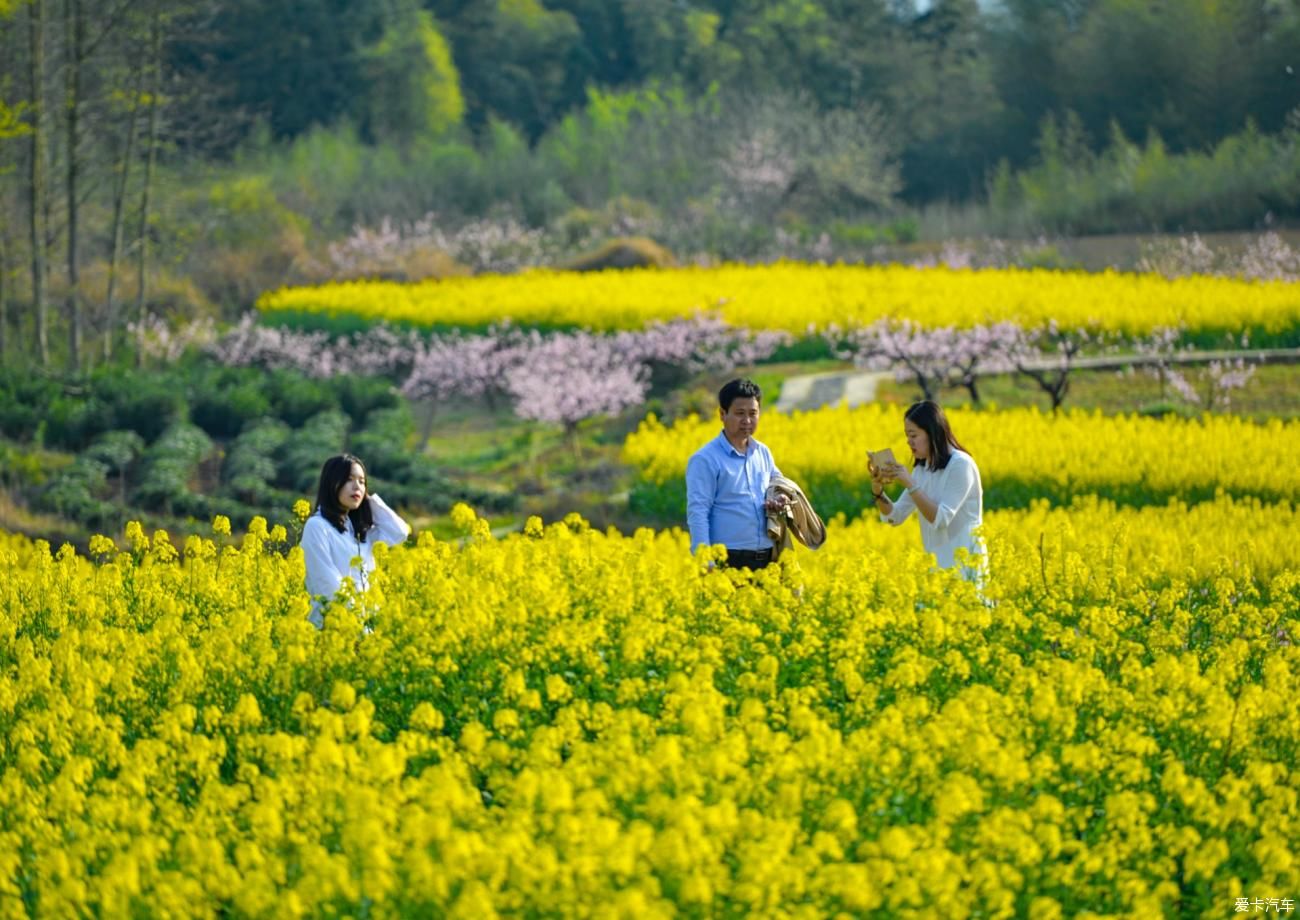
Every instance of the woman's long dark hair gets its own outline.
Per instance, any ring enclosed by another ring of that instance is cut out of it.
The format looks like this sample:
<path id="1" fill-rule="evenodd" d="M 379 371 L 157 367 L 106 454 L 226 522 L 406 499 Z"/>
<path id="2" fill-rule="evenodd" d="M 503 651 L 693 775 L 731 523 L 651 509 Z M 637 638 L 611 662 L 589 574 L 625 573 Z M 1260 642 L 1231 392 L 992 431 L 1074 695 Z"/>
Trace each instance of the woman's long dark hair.
<path id="1" fill-rule="evenodd" d="M 358 464 L 365 473 L 365 464 L 354 455 L 345 453 L 329 458 L 324 464 L 321 471 L 315 508 L 340 532 L 346 532 L 345 520 L 350 517 L 358 542 L 364 542 L 367 532 L 375 525 L 368 493 L 357 510 L 348 511 L 339 503 L 338 494 L 351 475 L 352 464 Z"/>
<path id="2" fill-rule="evenodd" d="M 955 438 L 945 414 L 940 406 L 934 401 L 926 400 L 911 404 L 903 416 L 927 434 L 931 448 L 926 463 L 928 469 L 937 470 L 946 468 L 954 449 L 969 453 Z"/>

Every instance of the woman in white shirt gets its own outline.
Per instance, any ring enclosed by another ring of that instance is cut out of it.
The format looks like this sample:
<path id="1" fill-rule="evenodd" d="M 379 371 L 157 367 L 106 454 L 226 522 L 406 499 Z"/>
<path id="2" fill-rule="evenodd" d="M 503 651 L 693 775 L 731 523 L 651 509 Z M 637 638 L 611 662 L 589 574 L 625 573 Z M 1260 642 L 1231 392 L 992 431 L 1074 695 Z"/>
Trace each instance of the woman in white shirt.
<path id="1" fill-rule="evenodd" d="M 982 485 L 977 464 L 955 438 L 945 414 L 936 402 L 928 400 L 912 404 L 904 413 L 904 430 L 914 461 L 910 471 L 899 463 L 888 464 L 883 470 L 870 466 L 874 502 L 884 520 L 896 526 L 904 522 L 914 511 L 919 512 L 923 548 L 935 556 L 940 569 L 958 566 L 957 551 L 964 548 L 973 558 L 961 567 L 961 575 L 968 580 L 981 581 L 985 566 L 985 548 L 976 530 L 982 524 Z M 906 490 L 895 503 L 884 494 L 883 487 L 890 481 L 902 482 Z"/>
<path id="2" fill-rule="evenodd" d="M 411 529 L 378 495 L 367 494 L 365 467 L 361 460 L 349 453 L 328 458 L 321 471 L 315 510 L 305 523 L 301 539 L 306 567 L 306 587 L 312 598 L 312 609 L 308 619 L 318 628 L 322 628 L 324 604 L 337 593 L 344 578 L 350 577 L 356 590 L 363 593 L 368 587 L 369 574 L 374 570 L 373 546 L 377 543 L 392 545 L 404 543 Z"/>

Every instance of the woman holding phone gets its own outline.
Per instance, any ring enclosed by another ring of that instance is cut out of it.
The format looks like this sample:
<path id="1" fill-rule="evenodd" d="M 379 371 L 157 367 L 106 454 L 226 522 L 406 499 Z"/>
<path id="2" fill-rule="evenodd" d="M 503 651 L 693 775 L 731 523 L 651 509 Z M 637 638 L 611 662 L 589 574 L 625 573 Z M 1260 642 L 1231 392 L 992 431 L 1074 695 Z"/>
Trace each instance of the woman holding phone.
<path id="1" fill-rule="evenodd" d="M 358 593 L 368 589 L 369 574 L 374 570 L 373 546 L 377 543 L 392 545 L 404 543 L 411 529 L 378 495 L 367 493 L 366 468 L 360 459 L 350 454 L 341 454 L 327 459 L 321 471 L 314 514 L 305 521 L 301 541 L 305 558 L 307 590 L 312 597 L 312 609 L 308 619 L 318 628 L 323 628 L 323 610 L 327 601 L 337 593 L 345 576 L 351 578 Z"/>
<path id="2" fill-rule="evenodd" d="M 913 456 L 911 470 L 891 459 L 880 464 L 869 463 L 873 499 L 882 519 L 896 526 L 904 522 L 914 511 L 919 513 L 923 548 L 935 556 L 940 568 L 952 568 L 958 566 L 957 551 L 964 550 L 971 555 L 959 573 L 968 580 L 980 581 L 985 567 L 985 549 L 977 531 L 982 523 L 982 485 L 978 467 L 972 457 L 955 438 L 945 414 L 936 402 L 925 400 L 911 405 L 904 414 L 904 432 Z M 891 481 L 900 482 L 906 490 L 895 503 L 882 490 Z"/>

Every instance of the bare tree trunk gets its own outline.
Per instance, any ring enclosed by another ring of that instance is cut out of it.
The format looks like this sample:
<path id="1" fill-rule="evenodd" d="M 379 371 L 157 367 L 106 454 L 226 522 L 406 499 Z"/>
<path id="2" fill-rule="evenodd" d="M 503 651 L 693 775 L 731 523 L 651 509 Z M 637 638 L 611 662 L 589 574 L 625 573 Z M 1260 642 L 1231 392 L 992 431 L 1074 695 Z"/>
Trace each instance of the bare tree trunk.
<path id="1" fill-rule="evenodd" d="M 147 293 L 148 243 L 150 208 L 150 197 L 156 162 L 158 129 L 161 87 L 162 12 L 161 8 L 155 11 L 151 31 L 150 63 L 152 67 L 149 107 L 145 169 L 141 199 L 140 232 L 138 244 L 138 286 L 136 316 L 140 337 L 144 334 Z M 143 362 L 143 350 L 137 341 L 136 356 L 137 367 Z"/>
<path id="2" fill-rule="evenodd" d="M 67 241 L 67 271 L 69 290 L 67 299 L 69 366 L 74 371 L 80 368 L 83 318 L 80 300 L 78 247 L 79 243 L 79 203 L 78 198 L 80 129 L 79 118 L 81 99 L 81 71 L 84 40 L 84 22 L 81 14 L 80 0 L 65 0 L 65 40 L 67 45 L 65 110 L 67 115 L 68 144 L 66 170 Z"/>
<path id="3" fill-rule="evenodd" d="M 113 190 L 113 232 L 108 254 L 108 291 L 104 299 L 104 361 L 113 358 L 113 335 L 117 330 L 117 270 L 122 258 L 122 234 L 126 226 L 126 189 L 131 173 L 131 159 L 135 152 L 135 126 L 139 124 L 140 92 L 144 69 L 136 67 L 134 89 L 131 93 L 131 106 L 130 119 L 126 126 L 126 145 L 122 150 L 122 161 Z"/>
<path id="4" fill-rule="evenodd" d="M 1045 371 L 1025 367 L 1021 365 L 1017 370 L 1032 379 L 1049 398 L 1051 402 L 1051 410 L 1053 414 L 1057 414 L 1069 390 L 1069 376 L 1070 370 L 1068 366 L 1056 372 L 1055 376 Z"/>
<path id="5" fill-rule="evenodd" d="M 32 290 L 36 327 L 37 351 L 42 366 L 49 365 L 48 330 L 48 311 L 46 285 L 46 186 L 45 165 L 47 140 L 45 130 L 44 105 L 45 73 L 45 0 L 32 0 L 29 16 L 30 69 L 32 120 L 30 178 L 30 215 Z"/>
<path id="6" fill-rule="evenodd" d="M 14 222 L 6 221 L 0 225 L 0 366 L 6 366 L 8 357 L 10 312 L 9 308 L 10 288 L 10 229 Z M 18 58 L 20 37 L 19 30 L 5 27 L 0 33 L 3 43 L 0 47 L 15 62 Z M 13 149 L 8 142 L 0 147 L 0 174 L 6 174 L 14 169 L 10 154 Z M 15 126 L 10 112 L 6 133 L 6 140 L 13 136 L 10 132 Z M 10 16 L 15 15 L 11 9 Z M 17 339 L 21 341 L 20 334 Z"/>
<path id="7" fill-rule="evenodd" d="M 8 331 L 9 321 L 8 298 L 8 274 L 9 270 L 7 236 L 4 230 L 0 230 L 0 366 L 5 366 L 8 352 Z"/>
<path id="8" fill-rule="evenodd" d="M 107 281 L 104 350 L 104 361 L 111 360 L 117 320 L 116 289 L 117 276 L 123 245 L 125 202 L 131 163 L 133 157 L 143 79 L 143 65 L 137 65 L 125 144 L 121 160 L 120 171 L 114 187 L 112 228 Z"/>

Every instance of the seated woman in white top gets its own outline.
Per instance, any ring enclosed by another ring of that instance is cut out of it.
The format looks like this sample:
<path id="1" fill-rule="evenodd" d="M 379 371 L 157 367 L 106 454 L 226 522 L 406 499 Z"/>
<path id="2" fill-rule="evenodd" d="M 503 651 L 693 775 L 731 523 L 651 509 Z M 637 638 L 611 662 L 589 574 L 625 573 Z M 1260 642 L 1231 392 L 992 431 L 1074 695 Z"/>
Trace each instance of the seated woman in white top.
<path id="1" fill-rule="evenodd" d="M 392 545 L 403 543 L 410 533 L 410 528 L 378 495 L 366 494 L 366 470 L 361 460 L 349 453 L 328 458 L 322 468 L 314 513 L 305 523 L 301 540 L 305 558 L 307 590 L 312 597 L 312 609 L 308 619 L 318 628 L 323 628 L 323 609 L 326 602 L 336 594 L 344 578 L 351 577 L 354 587 L 362 593 L 367 589 L 369 574 L 374 569 L 373 546 L 377 543 Z"/>
<path id="2" fill-rule="evenodd" d="M 919 512 L 923 548 L 935 556 L 940 568 L 953 568 L 958 564 L 957 551 L 963 548 L 975 558 L 961 568 L 961 577 L 974 581 L 982 580 L 986 558 L 984 545 L 975 531 L 982 523 L 982 484 L 976 463 L 955 438 L 945 414 L 935 402 L 928 400 L 912 404 L 904 413 L 904 430 L 914 460 L 911 472 L 898 462 L 881 469 L 870 466 L 873 498 L 883 520 L 895 525 L 901 524 L 915 511 Z M 889 481 L 900 481 L 907 491 L 893 503 L 882 490 Z"/>

